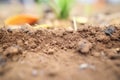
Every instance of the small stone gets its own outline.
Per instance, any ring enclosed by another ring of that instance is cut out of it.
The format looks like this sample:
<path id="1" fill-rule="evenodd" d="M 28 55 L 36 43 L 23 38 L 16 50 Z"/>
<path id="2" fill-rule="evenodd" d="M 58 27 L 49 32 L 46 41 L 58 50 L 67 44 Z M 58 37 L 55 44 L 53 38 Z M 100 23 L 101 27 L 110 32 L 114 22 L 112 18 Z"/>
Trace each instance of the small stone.
<path id="1" fill-rule="evenodd" d="M 95 66 L 92 65 L 87 63 L 84 63 L 80 65 L 80 68 L 81 70 L 86 69 L 91 69 L 95 70 Z"/>
<path id="2" fill-rule="evenodd" d="M 92 47 L 92 45 L 89 41 L 82 39 L 84 40 L 81 40 L 78 44 L 78 50 L 83 53 L 88 53 Z"/>
<path id="3" fill-rule="evenodd" d="M 89 65 L 85 63 L 80 65 L 80 69 L 86 69 L 88 66 Z"/>
<path id="4" fill-rule="evenodd" d="M 104 31 L 106 35 L 112 36 L 111 35 L 115 32 L 115 28 L 112 26 L 109 27 Z"/>
<path id="5" fill-rule="evenodd" d="M 32 73 L 33 76 L 37 76 L 38 75 L 38 71 L 37 70 L 33 70 Z"/>

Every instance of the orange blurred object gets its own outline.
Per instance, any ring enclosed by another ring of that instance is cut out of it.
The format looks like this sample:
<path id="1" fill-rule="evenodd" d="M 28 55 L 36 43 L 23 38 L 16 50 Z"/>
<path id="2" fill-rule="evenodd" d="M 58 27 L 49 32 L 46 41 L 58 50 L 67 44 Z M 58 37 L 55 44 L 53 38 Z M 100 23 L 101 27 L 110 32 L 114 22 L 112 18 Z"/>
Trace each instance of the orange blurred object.
<path id="1" fill-rule="evenodd" d="M 100 9 L 104 8 L 106 4 L 106 0 L 97 0 L 97 2 L 95 6 L 96 6 L 96 9 Z"/>
<path id="2" fill-rule="evenodd" d="M 37 22 L 38 21 L 38 17 L 33 16 L 31 15 L 22 14 L 18 15 L 12 16 L 6 19 L 5 22 L 6 25 L 21 25 L 26 23 L 31 24 L 33 24 Z"/>

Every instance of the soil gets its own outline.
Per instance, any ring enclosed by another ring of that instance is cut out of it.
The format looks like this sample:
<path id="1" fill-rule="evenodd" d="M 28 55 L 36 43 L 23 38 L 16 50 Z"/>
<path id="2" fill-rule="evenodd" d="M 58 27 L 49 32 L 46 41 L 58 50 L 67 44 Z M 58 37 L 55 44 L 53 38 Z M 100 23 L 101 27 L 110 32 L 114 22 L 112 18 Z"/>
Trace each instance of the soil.
<path id="1" fill-rule="evenodd" d="M 77 31 L 70 30 L 61 28 L 43 29 L 36 30 L 32 30 L 28 28 L 24 28 L 11 30 L 7 28 L 1 28 L 0 31 L 0 80 L 120 80 L 120 25 L 112 25 L 104 27 L 93 26 L 87 25 L 79 25 L 79 27 Z"/>

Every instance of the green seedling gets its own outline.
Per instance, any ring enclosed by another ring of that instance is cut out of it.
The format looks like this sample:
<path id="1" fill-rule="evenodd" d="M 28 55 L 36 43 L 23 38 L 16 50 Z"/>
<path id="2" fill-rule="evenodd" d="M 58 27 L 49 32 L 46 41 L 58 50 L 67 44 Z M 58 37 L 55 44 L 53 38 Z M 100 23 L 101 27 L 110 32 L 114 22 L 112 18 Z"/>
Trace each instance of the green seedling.
<path id="1" fill-rule="evenodd" d="M 75 0 L 37 0 L 38 3 L 44 3 L 50 6 L 54 13 L 56 14 L 57 18 L 62 19 L 67 19 L 69 17 L 70 11 L 72 7 L 73 1 Z"/>
<path id="2" fill-rule="evenodd" d="M 56 14 L 58 18 L 63 19 L 65 19 L 69 17 L 70 11 L 72 7 L 72 4 L 74 0 L 53 0 L 53 2 L 49 2 L 49 3 L 53 10 Z"/>

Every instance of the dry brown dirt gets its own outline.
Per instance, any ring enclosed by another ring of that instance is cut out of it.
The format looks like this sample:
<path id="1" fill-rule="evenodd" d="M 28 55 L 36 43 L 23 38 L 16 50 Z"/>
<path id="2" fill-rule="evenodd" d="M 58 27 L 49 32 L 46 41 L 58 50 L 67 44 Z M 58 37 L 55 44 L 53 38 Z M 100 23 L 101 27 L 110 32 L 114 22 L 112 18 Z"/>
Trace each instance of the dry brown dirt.
<path id="1" fill-rule="evenodd" d="M 76 32 L 69 30 L 57 28 L 49 29 L 40 29 L 36 31 L 26 28 L 19 29 L 17 30 L 13 30 L 5 28 L 1 28 L 0 31 L 0 80 L 120 80 L 120 25 L 113 25 L 102 28 L 96 26 L 92 26 L 80 25 L 78 31 Z"/>

